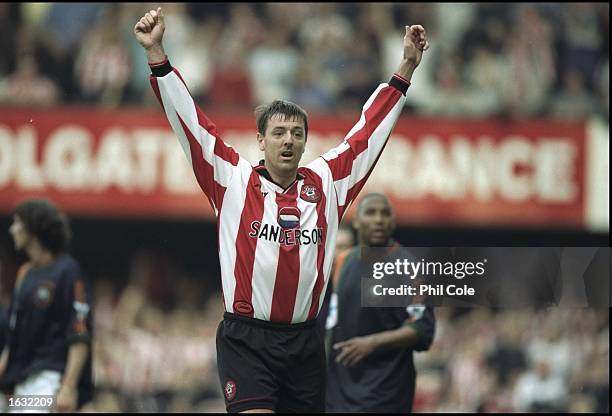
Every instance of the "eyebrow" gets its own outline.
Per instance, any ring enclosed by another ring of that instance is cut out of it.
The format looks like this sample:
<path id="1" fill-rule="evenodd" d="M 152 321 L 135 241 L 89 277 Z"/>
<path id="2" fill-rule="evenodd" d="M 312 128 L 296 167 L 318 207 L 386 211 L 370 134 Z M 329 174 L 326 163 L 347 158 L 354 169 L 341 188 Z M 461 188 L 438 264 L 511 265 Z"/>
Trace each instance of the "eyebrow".
<path id="1" fill-rule="evenodd" d="M 294 130 L 303 130 L 303 127 L 299 126 L 296 126 L 290 129 Z M 287 129 L 287 127 L 283 126 L 276 126 L 272 129 Z"/>

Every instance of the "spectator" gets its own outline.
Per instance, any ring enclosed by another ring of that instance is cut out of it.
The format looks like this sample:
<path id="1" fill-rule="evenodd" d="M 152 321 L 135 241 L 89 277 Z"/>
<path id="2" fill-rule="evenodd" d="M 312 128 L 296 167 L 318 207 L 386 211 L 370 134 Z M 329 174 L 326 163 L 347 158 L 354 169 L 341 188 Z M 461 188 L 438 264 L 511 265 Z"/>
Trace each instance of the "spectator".
<path id="1" fill-rule="evenodd" d="M 116 106 L 121 103 L 125 88 L 129 80 L 131 63 L 129 59 L 129 51 L 121 36 L 121 31 L 115 30 L 119 9 L 115 7 L 105 10 L 101 19 L 97 23 L 93 30 L 86 35 L 81 45 L 76 61 L 75 76 L 84 100 L 88 102 L 98 102 L 103 105 L 110 106 Z"/>
<path id="2" fill-rule="evenodd" d="M 461 73 L 457 69 L 463 66 L 460 56 L 454 56 L 447 59 L 437 67 L 435 77 L 436 87 L 431 96 L 428 100 L 423 101 L 422 106 L 417 109 L 421 114 L 432 117 L 447 117 L 451 118 L 466 117 L 472 118 L 478 116 L 482 117 L 490 114 L 491 109 L 495 109 L 479 92 L 468 89 L 461 77 Z"/>
<path id="3" fill-rule="evenodd" d="M 59 88 L 54 81 L 39 72 L 38 64 L 34 55 L 29 52 L 21 53 L 17 56 L 16 71 L 0 82 L 0 103 L 4 103 L 19 106 L 37 106 L 46 107 L 58 104 L 60 100 Z"/>
<path id="4" fill-rule="evenodd" d="M 41 67 L 45 68 L 45 72 L 58 81 L 64 99 L 72 100 L 80 98 L 74 80 L 74 70 L 75 60 L 82 40 L 87 32 L 103 18 L 103 11 L 109 7 L 107 4 L 93 3 L 70 4 L 66 3 L 53 3 L 41 22 L 40 32 L 37 36 L 41 46 L 42 55 L 40 59 Z M 114 31 L 114 27 L 110 26 L 108 30 Z"/>
<path id="5" fill-rule="evenodd" d="M 298 55 L 297 51 L 289 44 L 289 34 L 286 28 L 276 30 L 268 30 L 263 43 L 255 48 L 249 55 L 248 66 L 250 73 L 250 77 L 253 81 L 254 98 L 257 104 L 263 104 L 268 103 L 279 97 L 289 97 L 291 93 L 291 86 L 294 82 L 297 69 Z"/>
<path id="6" fill-rule="evenodd" d="M 565 73 L 562 90 L 552 97 L 552 107 L 550 111 L 550 117 L 561 120 L 587 120 L 596 110 L 596 105 L 593 95 L 588 92 L 581 72 L 573 70 Z"/>
<path id="7" fill-rule="evenodd" d="M 513 398 L 514 410 L 520 412 L 566 412 L 567 389 L 561 377 L 552 373 L 548 362 L 544 360 L 540 360 L 535 362 L 534 368 L 521 376 L 518 380 L 513 393 Z"/>
<path id="8" fill-rule="evenodd" d="M 16 63 L 17 39 L 17 33 L 22 24 L 21 19 L 21 15 L 19 5 L 15 3 L 0 3 L 0 50 L 3 50 L 0 60 L 0 77 L 10 74 L 15 70 Z"/>
<path id="9" fill-rule="evenodd" d="M 562 6 L 562 16 L 564 27 L 561 46 L 563 71 L 568 72 L 575 71 L 581 74 L 589 89 L 593 88 L 597 65 L 599 62 L 600 51 L 604 42 L 604 32 L 602 29 L 598 15 L 598 10 L 593 4 L 573 3 L 567 3 Z"/>
<path id="10" fill-rule="evenodd" d="M 334 97 L 331 92 L 320 85 L 317 75 L 318 71 L 314 64 L 306 59 L 302 59 L 298 65 L 293 93 L 293 100 L 299 105 L 312 111 L 318 111 L 323 112 L 332 110 L 335 103 Z"/>
<path id="11" fill-rule="evenodd" d="M 516 118 L 525 118 L 541 115 L 548 96 L 556 78 L 554 65 L 553 34 L 549 23 L 542 18 L 536 8 L 530 5 L 521 5 L 516 20 L 522 24 L 511 26 L 510 32 L 506 36 L 506 48 L 505 65 L 509 70 L 503 90 L 506 104 L 511 115 Z"/>

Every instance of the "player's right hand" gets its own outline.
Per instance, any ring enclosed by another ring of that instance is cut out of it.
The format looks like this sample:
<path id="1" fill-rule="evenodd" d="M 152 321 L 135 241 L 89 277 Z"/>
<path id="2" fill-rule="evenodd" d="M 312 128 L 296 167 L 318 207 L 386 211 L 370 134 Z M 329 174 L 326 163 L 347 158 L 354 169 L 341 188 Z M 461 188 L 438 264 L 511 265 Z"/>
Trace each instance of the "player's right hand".
<path id="1" fill-rule="evenodd" d="M 138 41 L 145 49 L 149 49 L 156 45 L 160 45 L 162 40 L 165 27 L 164 18 L 161 7 L 156 10 L 152 10 L 145 14 L 136 24 L 134 28 L 134 33 Z"/>

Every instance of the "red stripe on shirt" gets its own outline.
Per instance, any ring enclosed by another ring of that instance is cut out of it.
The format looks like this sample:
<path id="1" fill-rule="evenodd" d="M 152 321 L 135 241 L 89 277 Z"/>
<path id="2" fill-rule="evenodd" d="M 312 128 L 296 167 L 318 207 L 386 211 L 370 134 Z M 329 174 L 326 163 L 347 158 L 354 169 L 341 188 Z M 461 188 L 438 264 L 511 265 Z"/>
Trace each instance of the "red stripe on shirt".
<path id="1" fill-rule="evenodd" d="M 322 189 L 324 189 L 321 178 L 315 173 L 311 171 L 310 175 L 314 184 L 321 192 L 321 200 L 317 202 L 317 228 L 321 228 L 323 231 L 323 237 L 317 251 L 317 277 L 313 291 L 310 309 L 308 315 L 308 320 L 314 319 L 317 315 L 319 310 L 319 300 L 324 284 L 324 280 L 325 280 L 323 267 L 326 253 L 325 249 L 327 236 L 327 222 L 325 210 L 326 206 L 326 196 Z"/>
<path id="2" fill-rule="evenodd" d="M 213 166 L 205 160 L 202 152 L 202 148 L 182 119 L 177 112 L 177 117 L 189 142 L 190 151 L 193 169 L 195 173 L 197 181 L 207 197 L 213 209 L 221 210 L 222 200 L 223 202 L 222 196 L 224 195 L 225 189 L 214 180 L 214 175 Z"/>
<path id="3" fill-rule="evenodd" d="M 234 313 L 253 317 L 252 296 L 252 277 L 258 238 L 249 236 L 251 229 L 251 224 L 255 221 L 262 221 L 264 209 L 264 199 L 261 193 L 261 184 L 258 173 L 253 169 L 246 189 L 246 196 L 240 220 L 240 223 L 236 240 L 236 258 L 234 274 L 236 281 L 236 285 L 234 293 L 234 305 L 239 302 L 250 305 L 250 313 L 242 313 L 233 306 Z"/>
<path id="4" fill-rule="evenodd" d="M 151 75 L 150 78 L 150 82 L 153 90 L 159 102 L 162 106 L 163 109 L 163 103 L 162 101 L 158 83 L 157 80 L 157 78 Z"/>
<path id="5" fill-rule="evenodd" d="M 214 154 L 233 165 L 233 166 L 237 166 L 239 161 L 239 155 L 233 148 L 226 146 L 217 133 L 216 125 L 210 120 L 198 106 L 196 106 L 197 115 L 199 124 L 210 134 L 215 137 Z"/>
<path id="6" fill-rule="evenodd" d="M 368 148 L 369 141 L 373 133 L 387 116 L 402 96 L 401 92 L 389 86 L 382 89 L 378 94 L 371 105 L 365 112 L 365 122 L 363 127 L 357 131 L 347 140 L 349 145 L 352 150 L 347 149 L 337 157 L 328 161 L 327 162 L 331 170 L 334 182 L 350 175 L 353 168 L 353 162 L 358 156 Z"/>
<path id="7" fill-rule="evenodd" d="M 339 221 L 341 221 L 346 209 L 356 197 L 361 190 L 362 189 L 377 163 L 385 147 L 388 142 L 389 137 L 387 137 L 381 151 L 365 176 L 348 190 L 346 200 L 344 205 L 338 207 L 338 215 Z"/>
<path id="8" fill-rule="evenodd" d="M 300 247 L 298 244 L 290 245 L 285 242 L 279 246 L 279 257 L 276 274 L 271 309 L 270 320 L 274 322 L 281 322 L 290 323 L 292 320 L 297 294 L 300 271 Z M 297 207 L 297 186 L 292 186 L 293 193 L 276 193 L 276 201 L 278 208 L 277 217 L 282 207 Z"/>

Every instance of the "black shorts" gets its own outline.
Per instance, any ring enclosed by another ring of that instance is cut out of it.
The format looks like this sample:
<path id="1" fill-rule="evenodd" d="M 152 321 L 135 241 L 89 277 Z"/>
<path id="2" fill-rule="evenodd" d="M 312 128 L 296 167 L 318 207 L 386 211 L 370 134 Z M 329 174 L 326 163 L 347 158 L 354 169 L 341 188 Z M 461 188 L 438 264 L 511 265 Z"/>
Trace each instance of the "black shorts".
<path id="1" fill-rule="evenodd" d="M 300 412 L 304 413 L 325 412 L 325 356 L 324 345 L 315 325 L 315 320 L 297 324 L 279 324 L 237 315 L 225 313 L 224 319 L 219 325 L 216 337 L 218 372 L 228 412 L 240 412 L 252 409 L 269 409 L 279 412 Z"/>

